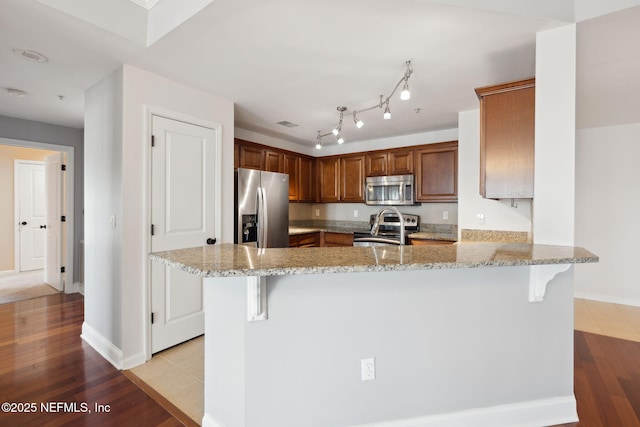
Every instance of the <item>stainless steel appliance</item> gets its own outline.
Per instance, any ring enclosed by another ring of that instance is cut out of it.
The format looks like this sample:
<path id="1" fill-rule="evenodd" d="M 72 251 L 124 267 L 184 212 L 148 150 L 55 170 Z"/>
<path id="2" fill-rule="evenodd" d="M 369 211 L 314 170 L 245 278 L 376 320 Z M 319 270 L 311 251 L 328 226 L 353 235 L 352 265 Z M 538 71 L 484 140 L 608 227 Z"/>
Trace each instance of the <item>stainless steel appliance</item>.
<path id="1" fill-rule="evenodd" d="M 383 208 L 378 214 L 374 214 L 370 216 L 371 231 L 367 233 L 359 232 L 354 233 L 354 246 L 393 245 L 406 244 L 406 237 L 409 233 L 418 232 L 420 229 L 420 219 L 418 215 L 400 213 L 392 211 L 387 208 Z M 401 228 L 403 223 L 405 234 L 404 232 L 405 241 L 401 242 Z M 378 219 L 377 230 L 376 227 L 376 219 Z"/>
<path id="2" fill-rule="evenodd" d="M 414 175 L 396 175 L 394 176 L 383 176 L 367 177 L 365 183 L 365 203 L 369 205 L 414 205 Z"/>
<path id="3" fill-rule="evenodd" d="M 235 173 L 235 232 L 234 243 L 261 248 L 267 248 L 288 247 L 289 241 L 288 231 L 289 223 L 288 197 L 289 187 L 289 176 L 286 174 L 239 168 Z"/>

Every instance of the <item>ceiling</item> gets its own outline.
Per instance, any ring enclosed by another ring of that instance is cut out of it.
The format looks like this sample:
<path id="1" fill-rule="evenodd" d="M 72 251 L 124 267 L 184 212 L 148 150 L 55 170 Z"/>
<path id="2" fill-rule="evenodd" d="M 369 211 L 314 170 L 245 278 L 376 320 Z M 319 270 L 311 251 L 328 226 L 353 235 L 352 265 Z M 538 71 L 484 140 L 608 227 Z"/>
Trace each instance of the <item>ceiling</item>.
<path id="1" fill-rule="evenodd" d="M 301 2 L 294 0 L 230 0 L 200 1 L 201 10 L 149 46 L 118 34 L 126 33 L 132 15 L 104 14 L 109 20 L 108 30 L 48 6 L 55 0 L 0 0 L 0 88 L 13 88 L 29 92 L 25 97 L 10 96 L 5 89 L 0 94 L 0 115 L 83 128 L 84 92 L 124 62 L 235 102 L 235 126 L 310 146 L 315 144 L 317 130 L 327 134 L 337 123 L 337 106 L 347 106 L 343 135 L 347 142 L 416 133 L 457 127 L 457 112 L 479 108 L 473 88 L 532 76 L 535 72 L 535 33 L 567 24 L 563 18 L 552 14 L 528 15 L 449 6 L 442 1 L 408 0 L 322 0 Z M 578 128 L 638 122 L 640 115 L 639 84 L 640 66 L 640 7 L 578 23 L 577 122 Z M 382 120 L 382 109 L 375 108 L 358 116 L 366 123 L 360 130 L 353 126 L 352 111 L 378 105 L 379 95 L 388 95 L 404 74 L 406 60 L 411 60 L 413 72 L 409 81 L 411 100 L 401 102 L 397 94 L 390 102 L 391 120 Z M 35 63 L 14 54 L 13 49 L 33 50 L 48 56 L 48 63 Z M 284 120 L 300 125 L 290 129 L 276 123 Z M 335 138 L 328 136 L 325 143 L 334 143 Z"/>

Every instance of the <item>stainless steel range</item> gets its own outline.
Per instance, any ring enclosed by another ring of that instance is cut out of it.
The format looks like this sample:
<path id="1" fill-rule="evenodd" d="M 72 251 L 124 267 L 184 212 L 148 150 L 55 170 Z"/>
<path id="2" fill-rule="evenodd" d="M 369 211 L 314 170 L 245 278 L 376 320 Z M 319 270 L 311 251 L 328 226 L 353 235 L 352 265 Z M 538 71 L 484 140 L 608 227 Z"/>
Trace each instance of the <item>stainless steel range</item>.
<path id="1" fill-rule="evenodd" d="M 354 233 L 354 246 L 395 245 L 406 244 L 407 240 L 406 236 L 411 233 L 420 231 L 420 219 L 418 215 L 400 213 L 401 217 L 395 212 L 391 210 L 393 208 L 384 208 L 377 214 L 370 215 L 371 232 L 358 232 Z M 401 241 L 401 224 L 404 224 L 405 231 L 404 236 L 404 242 Z M 379 216 L 379 220 L 376 228 L 376 220 Z"/>

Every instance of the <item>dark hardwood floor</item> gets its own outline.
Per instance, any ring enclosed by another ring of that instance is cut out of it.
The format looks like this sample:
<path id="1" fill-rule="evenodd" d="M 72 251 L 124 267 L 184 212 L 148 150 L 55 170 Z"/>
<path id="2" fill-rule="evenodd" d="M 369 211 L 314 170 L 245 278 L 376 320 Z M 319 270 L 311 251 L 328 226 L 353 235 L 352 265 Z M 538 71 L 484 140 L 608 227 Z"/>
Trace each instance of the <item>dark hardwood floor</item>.
<path id="1" fill-rule="evenodd" d="M 0 305 L 0 402 L 2 406 L 0 413 L 0 426 L 179 426 L 184 425 L 103 358 L 80 338 L 83 315 L 83 297 L 79 294 L 67 295 L 60 294 Z"/>
<path id="2" fill-rule="evenodd" d="M 0 426 L 177 426 L 187 424 L 179 421 L 182 414 L 177 413 L 175 417 L 80 339 L 83 316 L 83 298 L 80 294 L 70 295 L 59 294 L 50 296 L 0 305 L 0 403 L 9 402 L 10 406 L 0 411 Z M 575 391 L 580 422 L 562 425 L 562 427 L 640 427 L 640 343 L 575 331 Z M 102 405 L 103 412 L 96 411 L 96 405 Z M 174 408 L 164 405 L 173 412 Z"/>
<path id="3" fill-rule="evenodd" d="M 594 427 L 635 427 L 640 426 L 640 343 L 613 338 L 579 331 L 575 331 L 574 338 L 575 345 L 574 356 L 574 392 L 576 397 L 580 422 L 568 424 L 565 426 Z"/>

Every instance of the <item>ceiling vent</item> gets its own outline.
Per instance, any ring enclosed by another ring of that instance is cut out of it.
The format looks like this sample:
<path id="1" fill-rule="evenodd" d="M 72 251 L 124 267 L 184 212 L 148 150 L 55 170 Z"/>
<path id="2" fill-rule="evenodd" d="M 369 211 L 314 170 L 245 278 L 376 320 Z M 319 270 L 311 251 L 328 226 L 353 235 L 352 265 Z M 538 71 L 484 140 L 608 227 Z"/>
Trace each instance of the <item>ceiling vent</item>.
<path id="1" fill-rule="evenodd" d="M 276 123 L 278 124 L 289 128 L 298 127 L 299 125 L 295 123 L 285 120 L 277 122 Z"/>
<path id="2" fill-rule="evenodd" d="M 43 63 L 48 62 L 48 58 L 44 55 L 38 52 L 31 50 L 13 49 L 13 53 L 25 59 L 35 62 Z"/>

